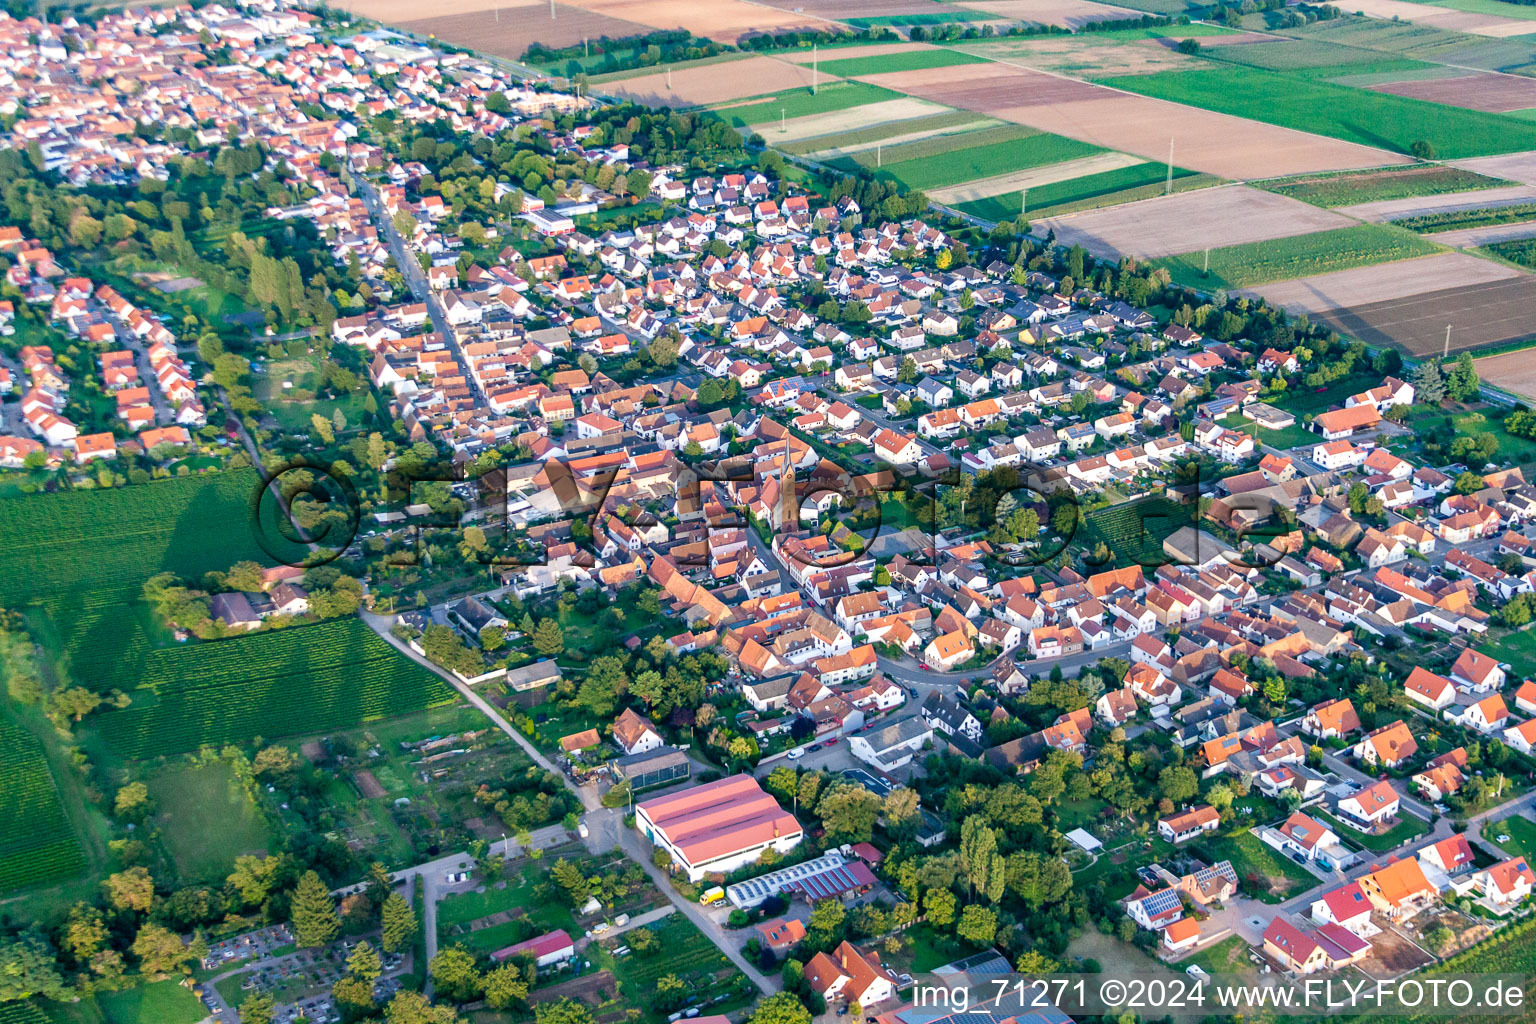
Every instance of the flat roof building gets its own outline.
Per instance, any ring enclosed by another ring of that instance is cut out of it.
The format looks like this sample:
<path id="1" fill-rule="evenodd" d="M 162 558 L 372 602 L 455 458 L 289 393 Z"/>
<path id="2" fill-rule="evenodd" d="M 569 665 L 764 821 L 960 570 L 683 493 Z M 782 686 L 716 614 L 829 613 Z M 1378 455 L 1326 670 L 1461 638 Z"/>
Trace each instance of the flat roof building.
<path id="1" fill-rule="evenodd" d="M 741 774 L 675 793 L 663 795 L 636 806 L 636 829 L 650 841 L 670 854 L 675 869 L 685 872 L 690 881 L 697 882 L 710 873 L 727 873 L 758 860 L 767 848 L 784 854 L 800 844 L 805 834 L 794 816 L 780 807 L 775 799 L 763 791 L 751 775 Z"/>

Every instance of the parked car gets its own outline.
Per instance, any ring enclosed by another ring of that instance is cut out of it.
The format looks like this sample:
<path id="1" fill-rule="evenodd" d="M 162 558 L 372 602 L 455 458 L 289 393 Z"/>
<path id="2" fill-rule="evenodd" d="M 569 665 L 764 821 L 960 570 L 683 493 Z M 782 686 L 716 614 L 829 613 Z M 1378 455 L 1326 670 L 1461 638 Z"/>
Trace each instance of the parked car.
<path id="1" fill-rule="evenodd" d="M 789 750 L 786 756 L 788 760 L 798 760 L 802 758 L 805 752 L 803 747 L 794 747 Z"/>

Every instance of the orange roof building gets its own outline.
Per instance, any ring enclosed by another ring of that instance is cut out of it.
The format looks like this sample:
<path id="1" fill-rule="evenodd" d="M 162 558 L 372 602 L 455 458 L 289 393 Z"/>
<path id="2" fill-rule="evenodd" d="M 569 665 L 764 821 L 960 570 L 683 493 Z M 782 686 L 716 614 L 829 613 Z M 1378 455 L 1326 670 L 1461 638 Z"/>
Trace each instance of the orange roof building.
<path id="1" fill-rule="evenodd" d="M 804 833 L 797 820 L 760 787 L 752 775 L 740 774 L 647 801 L 636 806 L 636 830 L 672 857 L 673 869 L 682 871 L 695 883 L 711 873 L 727 873 L 758 860 L 768 848 L 784 854 L 802 842 Z"/>

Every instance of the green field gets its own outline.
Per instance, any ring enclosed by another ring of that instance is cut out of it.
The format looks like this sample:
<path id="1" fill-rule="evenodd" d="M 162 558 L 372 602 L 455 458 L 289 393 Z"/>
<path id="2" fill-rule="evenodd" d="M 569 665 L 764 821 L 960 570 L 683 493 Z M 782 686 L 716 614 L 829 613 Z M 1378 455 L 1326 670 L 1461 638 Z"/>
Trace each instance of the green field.
<path id="1" fill-rule="evenodd" d="M 1296 72 L 1307 78 L 1325 78 L 1342 75 L 1413 72 L 1431 69 L 1434 65 L 1411 59 L 1319 40 L 1279 40 L 1274 42 L 1218 47 L 1205 50 L 1202 55 L 1216 62 L 1274 71 Z"/>
<path id="2" fill-rule="evenodd" d="M 402 656 L 358 619 L 336 619 L 313 625 L 146 652 L 135 679 L 111 680 L 131 692 L 132 702 L 128 709 L 107 711 L 93 718 L 89 726 L 116 755 L 132 759 L 191 752 L 199 747 L 326 731 L 450 702 L 455 694 L 441 679 Z"/>
<path id="3" fill-rule="evenodd" d="M 814 95 L 809 89 L 796 88 L 777 94 L 721 105 L 715 108 L 735 126 L 765 125 L 778 120 L 831 112 L 902 97 L 901 93 L 858 82 L 832 82 L 820 86 Z"/>
<path id="4" fill-rule="evenodd" d="M 148 780 L 150 795 L 156 809 L 155 819 L 160 835 L 183 880 L 222 880 L 228 875 L 236 855 L 267 852 L 269 833 L 263 816 L 226 761 L 213 761 L 194 766 L 170 768 L 157 773 Z"/>
<path id="5" fill-rule="evenodd" d="M 1312 175 L 1257 183 L 1259 187 L 1316 205 L 1329 208 L 1369 202 L 1453 193 L 1499 187 L 1511 183 L 1461 169 L 1443 166 L 1432 166 L 1364 173 L 1348 172 L 1326 175 Z"/>
<path id="6" fill-rule="evenodd" d="M 194 1024 L 207 1016 L 207 1010 L 194 993 L 172 980 L 166 980 L 116 992 L 102 992 L 96 998 L 108 1024 Z"/>
<path id="7" fill-rule="evenodd" d="M 1484 37 L 1403 21 L 1347 15 L 1340 18 L 1323 20 L 1298 28 L 1273 28 L 1279 34 L 1299 39 L 1323 40 L 1423 60 L 1489 70 L 1513 71 L 1529 67 L 1534 59 L 1529 39 Z"/>
<path id="8" fill-rule="evenodd" d="M 1045 211 L 1134 190 L 1147 189 L 1158 195 L 1167 181 L 1167 165 L 1152 163 L 1144 163 L 1136 165 L 1046 184 L 1030 188 L 1027 197 L 1029 205 L 1026 217 L 1036 215 L 1035 211 Z M 1020 216 L 1022 192 L 1015 191 L 960 204 L 955 207 L 962 212 L 989 221 L 1015 219 Z M 1181 180 L 1197 175 L 1192 171 L 1175 167 L 1174 178 L 1176 190 Z"/>
<path id="9" fill-rule="evenodd" d="M 1536 269 L 1536 239 L 1521 239 L 1509 241 L 1492 243 L 1483 247 L 1484 250 L 1510 262 L 1526 268 Z"/>
<path id="10" fill-rule="evenodd" d="M 1501 2 L 1501 0 L 1433 0 L 1434 5 L 1470 13 L 1484 14 L 1515 19 L 1536 20 L 1536 8 L 1529 5 Z"/>
<path id="11" fill-rule="evenodd" d="M 1436 233 L 1467 228 L 1517 223 L 1536 219 L 1536 203 L 1519 203 L 1505 206 L 1451 211 L 1410 217 L 1392 222 L 1397 226 L 1422 233 Z"/>
<path id="12" fill-rule="evenodd" d="M 1193 508 L 1167 498 L 1155 497 L 1094 510 L 1086 514 L 1074 543 L 1089 550 L 1102 542 L 1115 554 L 1119 567 L 1136 563 L 1153 566 L 1167 562 L 1162 547 L 1162 541 L 1182 527 L 1193 523 Z"/>
<path id="13" fill-rule="evenodd" d="M 0 796 L 0 849 L 0 892 L 68 878 L 80 872 L 86 863 L 75 833 L 68 820 L 40 741 L 24 728 L 0 718 L 0 765 L 4 765 Z"/>
<path id="14" fill-rule="evenodd" d="M 1318 81 L 1299 76 L 1230 65 L 1215 65 L 1203 69 L 1112 77 L 1106 83 L 1125 90 L 1405 154 L 1416 141 L 1428 141 L 1439 158 L 1450 159 L 1536 149 L 1536 124 L 1472 110 L 1449 110 L 1443 105 Z"/>
<path id="15" fill-rule="evenodd" d="M 1381 225 L 1363 224 L 1332 230 L 1210 250 L 1208 273 L 1204 253 L 1193 253 L 1157 260 L 1158 264 L 1168 268 L 1175 282 L 1196 289 L 1241 288 L 1442 252 L 1441 247 L 1416 235 Z"/>
<path id="16" fill-rule="evenodd" d="M 1481 645 L 1477 650 L 1512 666 L 1510 674 L 1512 678 L 1529 678 L 1536 674 L 1536 630 L 1526 629 L 1521 631 L 1512 633 L 1499 640 Z"/>
<path id="17" fill-rule="evenodd" d="M 878 55 L 819 61 L 819 71 L 840 77 L 845 77 L 903 71 L 919 70 L 985 62 L 983 58 L 956 50 L 939 48 L 925 48 L 904 52 L 897 52 Z"/>
<path id="18" fill-rule="evenodd" d="M 12 607 L 55 594 L 96 592 L 137 595 L 145 579 L 168 570 L 190 579 L 245 559 L 274 564 L 261 548 L 250 522 L 250 502 L 261 481 L 253 469 L 170 479 L 104 491 L 82 490 L 25 496 L 0 502 L 0 533 L 9 539 L 0 555 L 0 603 Z"/>
<path id="19" fill-rule="evenodd" d="M 1058 163 L 1103 152 L 1098 147 L 1056 135 L 1008 127 L 915 142 L 881 153 L 881 168 L 874 171 L 877 177 L 898 180 L 909 188 L 932 189 L 1005 174 L 1021 169 Z M 877 154 L 867 151 L 833 162 L 832 166 L 849 170 L 874 168 Z"/>

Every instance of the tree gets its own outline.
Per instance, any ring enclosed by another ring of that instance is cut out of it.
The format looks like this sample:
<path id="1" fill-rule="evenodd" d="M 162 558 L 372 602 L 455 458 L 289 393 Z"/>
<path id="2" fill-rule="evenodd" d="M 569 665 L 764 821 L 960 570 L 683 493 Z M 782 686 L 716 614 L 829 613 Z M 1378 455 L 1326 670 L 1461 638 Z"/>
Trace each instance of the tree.
<path id="1" fill-rule="evenodd" d="M 293 895 L 291 914 L 291 921 L 296 944 L 301 947 L 311 947 L 322 946 L 334 940 L 341 930 L 341 923 L 333 899 L 316 872 L 306 871 L 301 877 Z"/>
<path id="2" fill-rule="evenodd" d="M 472 1001 L 480 996 L 483 986 L 483 979 L 476 965 L 475 957 L 460 946 L 453 946 L 439 951 L 430 963 L 429 968 L 435 991 L 453 1002 L 462 1003 Z"/>
<path id="3" fill-rule="evenodd" d="M 1158 786 L 1162 795 L 1177 804 L 1190 800 L 1198 793 L 1198 779 L 1192 769 L 1181 765 L 1174 765 L 1163 769 L 1158 776 Z"/>
<path id="4" fill-rule="evenodd" d="M 955 920 L 957 902 L 953 893 L 947 889 L 932 889 L 924 894 L 923 901 L 927 921 L 936 927 L 943 928 L 950 926 Z"/>
<path id="5" fill-rule="evenodd" d="M 351 974 L 339 978 L 333 983 L 331 994 L 342 1014 L 344 1022 L 358 1021 L 371 1015 L 375 1007 L 373 983 Z"/>
<path id="6" fill-rule="evenodd" d="M 535 1009 L 535 1017 L 537 1024 L 593 1024 L 593 1018 L 589 1009 L 582 1003 L 564 997 L 556 1001 L 540 1003 Z"/>
<path id="7" fill-rule="evenodd" d="M 546 618 L 539 622 L 533 633 L 533 644 L 536 651 L 540 654 L 546 656 L 556 656 L 565 650 L 563 632 L 558 622 L 551 618 Z"/>
<path id="8" fill-rule="evenodd" d="M 561 857 L 551 869 L 551 875 L 556 884 L 564 894 L 567 904 L 573 907 L 581 907 L 591 897 L 591 887 L 587 879 L 578 866 Z"/>
<path id="9" fill-rule="evenodd" d="M 399 893 L 391 893 L 385 900 L 382 906 L 381 915 L 382 928 L 381 945 L 386 952 L 395 953 L 401 952 L 411 945 L 416 933 L 417 925 L 414 911 Z"/>
<path id="10" fill-rule="evenodd" d="M 996 913 L 992 909 L 978 905 L 972 905 L 965 907 L 956 926 L 956 936 L 978 945 L 989 945 L 995 940 L 998 927 Z"/>
<path id="11" fill-rule="evenodd" d="M 149 922 L 140 929 L 131 948 L 135 956 L 139 959 L 141 972 L 147 975 L 162 975 L 174 970 L 188 958 L 187 949 L 178 935 L 155 923 Z"/>
<path id="12" fill-rule="evenodd" d="M 154 879 L 143 866 L 133 866 L 124 871 L 110 874 L 103 884 L 109 901 L 112 906 L 120 910 L 147 911 L 151 906 L 154 895 Z"/>
<path id="13" fill-rule="evenodd" d="M 1415 158 L 1422 160 L 1431 160 L 1435 159 L 1436 153 L 1434 146 L 1427 140 L 1420 139 L 1415 141 L 1411 144 L 1410 151 Z"/>
<path id="14" fill-rule="evenodd" d="M 252 773 L 259 777 L 268 776 L 283 777 L 292 773 L 298 766 L 298 757 L 290 748 L 280 745 L 273 745 L 261 749 L 252 761 Z"/>
<path id="15" fill-rule="evenodd" d="M 386 1007 L 384 1017 L 387 1024 L 460 1024 L 460 1019 L 451 1006 L 433 1006 L 421 992 L 407 991 L 398 992 Z"/>
<path id="16" fill-rule="evenodd" d="M 505 1010 L 523 1005 L 529 992 L 529 984 L 516 964 L 512 963 L 504 963 L 486 973 L 484 988 L 486 1002 L 489 1007 L 496 1010 Z"/>
<path id="17" fill-rule="evenodd" d="M 1199 53 L 1201 49 L 1201 44 L 1198 38 L 1193 37 L 1189 37 L 1180 41 L 1177 48 L 1179 52 L 1188 55 L 1195 55 Z"/>
<path id="18" fill-rule="evenodd" d="M 607 655 L 593 659 L 575 697 L 577 702 L 601 718 L 609 717 L 617 705 L 619 697 L 627 690 L 629 682 L 624 660 L 618 656 Z"/>
<path id="19" fill-rule="evenodd" d="M 1416 366 L 1409 376 L 1409 382 L 1415 387 L 1415 395 L 1418 402 L 1435 405 L 1443 401 L 1446 394 L 1446 382 L 1438 362 L 1433 359 L 1427 359 Z"/>
<path id="20" fill-rule="evenodd" d="M 1446 388 L 1447 394 L 1453 401 L 1467 401 L 1476 396 L 1480 389 L 1480 380 L 1470 352 L 1463 351 L 1447 375 Z"/>
<path id="21" fill-rule="evenodd" d="M 243 855 L 236 858 L 234 869 L 227 879 L 238 893 L 245 906 L 257 906 L 265 903 L 276 879 L 285 864 L 284 856 L 265 856 Z"/>
<path id="22" fill-rule="evenodd" d="M 366 940 L 358 943 L 348 959 L 348 973 L 370 983 L 376 981 L 382 972 L 382 963 L 378 954 Z"/>
<path id="23" fill-rule="evenodd" d="M 271 995 L 259 994 L 253 994 L 245 999 L 240 1005 L 238 1010 L 241 1024 L 273 1024 L 275 1004 Z"/>
<path id="24" fill-rule="evenodd" d="M 0 1003 L 40 996 L 57 999 L 62 997 L 67 987 L 58 971 L 53 949 L 41 934 L 29 930 L 9 939 L 0 939 Z"/>
<path id="25" fill-rule="evenodd" d="M 1005 860 L 997 847 L 996 836 L 981 815 L 973 815 L 962 822 L 960 855 L 972 891 L 995 903 L 1003 894 L 1006 881 Z"/>
<path id="26" fill-rule="evenodd" d="M 119 818 L 130 821 L 139 821 L 149 812 L 150 806 L 147 785 L 141 781 L 129 782 L 118 790 L 114 800 L 114 814 Z"/>
<path id="27" fill-rule="evenodd" d="M 792 992 L 778 992 L 764 999 L 758 1006 L 749 1019 L 749 1024 L 810 1024 L 812 1017 L 810 1012 Z"/>
<path id="28" fill-rule="evenodd" d="M 822 796 L 817 808 L 826 832 L 828 842 L 834 845 L 845 843 L 868 842 L 872 836 L 874 824 L 881 810 L 881 799 L 863 787 L 848 783 L 839 783 Z"/>

